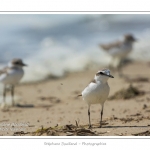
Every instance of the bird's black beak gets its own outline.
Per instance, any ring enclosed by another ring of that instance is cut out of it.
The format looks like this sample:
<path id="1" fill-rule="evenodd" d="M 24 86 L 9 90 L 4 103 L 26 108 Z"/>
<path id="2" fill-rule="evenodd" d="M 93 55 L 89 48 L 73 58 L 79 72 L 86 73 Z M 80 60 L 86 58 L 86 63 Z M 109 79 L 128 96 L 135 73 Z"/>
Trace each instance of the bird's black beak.
<path id="1" fill-rule="evenodd" d="M 27 65 L 23 63 L 22 62 L 22 66 L 29 66 Z"/>
<path id="2" fill-rule="evenodd" d="M 109 75 L 102 72 L 99 73 L 102 75 L 107 76 L 111 78 L 115 78 L 113 76 L 109 74 Z"/>
<path id="3" fill-rule="evenodd" d="M 113 78 L 115 77 L 111 75 L 107 75 L 111 78 Z"/>
<path id="4" fill-rule="evenodd" d="M 138 42 L 138 39 L 134 38 L 133 40 L 134 42 Z"/>

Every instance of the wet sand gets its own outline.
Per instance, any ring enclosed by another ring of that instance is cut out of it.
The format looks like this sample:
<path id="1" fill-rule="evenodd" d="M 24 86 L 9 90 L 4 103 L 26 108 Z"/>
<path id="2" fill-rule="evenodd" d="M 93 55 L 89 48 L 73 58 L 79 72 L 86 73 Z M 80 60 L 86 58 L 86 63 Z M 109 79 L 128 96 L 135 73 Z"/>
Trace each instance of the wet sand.
<path id="1" fill-rule="evenodd" d="M 93 78 L 95 73 L 99 70 L 98 68 L 81 72 L 69 74 L 66 76 L 60 79 L 47 80 L 42 82 L 30 84 L 21 84 L 16 87 L 16 95 L 22 99 L 16 103 L 17 107 L 10 107 L 5 110 L 1 110 L 0 121 L 0 136 L 16 135 L 81 135 L 74 132 L 70 130 L 75 130 L 75 125 L 79 128 L 85 129 L 85 135 L 112 136 L 122 136 L 145 135 L 150 135 L 150 71 L 150 67 L 149 63 L 136 62 L 128 65 L 124 67 L 123 73 L 131 79 L 127 81 L 123 78 L 119 77 L 117 73 L 112 73 L 115 78 L 113 79 L 109 79 L 108 81 L 110 88 L 110 92 L 109 96 L 112 96 L 116 92 L 123 88 L 127 88 L 131 84 L 136 87 L 140 90 L 145 92 L 145 94 L 141 96 L 137 96 L 126 100 L 122 99 L 107 100 L 105 103 L 104 110 L 103 121 L 104 125 L 100 128 L 98 128 L 99 125 L 101 105 L 91 105 L 91 123 L 93 124 L 93 128 L 89 130 L 88 127 L 88 122 L 87 105 L 82 99 L 82 97 L 77 97 L 81 92 Z M 41 134 L 32 134 L 39 129 L 45 129 L 50 127 L 54 127 L 53 130 L 57 129 L 57 134 L 48 134 L 44 132 Z M 59 130 L 59 126 L 65 128 L 68 124 L 68 130 Z M 147 79 L 145 80 L 135 80 L 140 77 Z M 90 131 L 91 131 L 91 134 L 86 134 Z"/>

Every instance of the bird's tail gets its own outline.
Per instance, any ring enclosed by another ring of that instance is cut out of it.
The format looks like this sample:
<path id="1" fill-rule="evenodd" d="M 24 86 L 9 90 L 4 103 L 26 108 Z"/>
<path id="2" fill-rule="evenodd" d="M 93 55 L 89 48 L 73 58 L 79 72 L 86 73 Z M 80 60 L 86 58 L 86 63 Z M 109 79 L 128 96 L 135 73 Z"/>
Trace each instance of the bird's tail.
<path id="1" fill-rule="evenodd" d="M 109 49 L 109 46 L 103 44 L 99 44 L 99 47 L 106 51 L 110 50 Z"/>
<path id="2" fill-rule="evenodd" d="M 75 96 L 75 98 L 79 98 L 77 97 L 82 96 L 82 94 Z"/>

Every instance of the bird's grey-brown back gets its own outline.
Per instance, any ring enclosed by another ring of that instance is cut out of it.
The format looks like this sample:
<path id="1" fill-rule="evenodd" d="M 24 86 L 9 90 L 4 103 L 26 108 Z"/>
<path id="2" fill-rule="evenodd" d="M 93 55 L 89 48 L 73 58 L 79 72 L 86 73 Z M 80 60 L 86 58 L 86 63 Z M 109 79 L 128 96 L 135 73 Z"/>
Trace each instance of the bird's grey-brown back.
<path id="1" fill-rule="evenodd" d="M 0 75 L 5 74 L 7 74 L 7 72 L 9 68 L 8 66 L 6 67 L 4 67 L 4 68 L 0 70 Z"/>

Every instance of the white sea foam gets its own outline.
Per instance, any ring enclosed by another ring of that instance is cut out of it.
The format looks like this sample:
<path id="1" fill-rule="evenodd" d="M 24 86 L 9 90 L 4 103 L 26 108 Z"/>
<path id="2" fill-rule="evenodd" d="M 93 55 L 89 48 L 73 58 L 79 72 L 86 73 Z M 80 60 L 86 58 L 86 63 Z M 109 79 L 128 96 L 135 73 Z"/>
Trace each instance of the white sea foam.
<path id="1" fill-rule="evenodd" d="M 23 82 L 28 82 L 42 80 L 50 76 L 62 77 L 66 72 L 75 72 L 84 70 L 84 69 L 92 67 L 93 65 L 97 65 L 102 66 L 107 65 L 108 61 L 109 61 L 110 57 L 99 49 L 98 46 L 84 47 L 87 49 L 79 50 L 74 48 L 74 46 L 69 46 L 63 45 L 63 44 L 53 40 L 50 37 L 45 39 L 41 42 L 41 44 L 40 48 L 34 56 L 30 57 L 27 59 L 25 59 L 25 62 L 30 65 L 29 66 L 25 68 L 24 67 L 26 73 L 22 81 Z"/>

